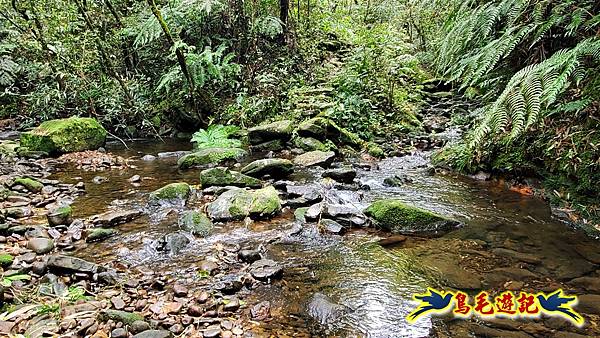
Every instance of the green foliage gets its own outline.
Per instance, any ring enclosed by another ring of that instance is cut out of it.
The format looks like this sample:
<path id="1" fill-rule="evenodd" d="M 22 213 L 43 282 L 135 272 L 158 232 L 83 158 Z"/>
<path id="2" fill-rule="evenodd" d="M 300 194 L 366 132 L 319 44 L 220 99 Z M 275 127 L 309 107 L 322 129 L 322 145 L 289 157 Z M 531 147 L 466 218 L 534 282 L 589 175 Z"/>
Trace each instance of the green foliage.
<path id="1" fill-rule="evenodd" d="M 3 276 L 1 281 L 0 282 L 1 285 L 5 287 L 11 287 L 13 282 L 18 281 L 31 280 L 31 276 L 24 274 L 15 274 L 13 275 Z"/>
<path id="2" fill-rule="evenodd" d="M 206 130 L 202 129 L 192 135 L 191 142 L 195 144 L 195 149 L 212 148 L 238 148 L 242 146 L 241 141 L 232 137 L 240 130 L 239 127 L 235 126 L 211 125 Z"/>

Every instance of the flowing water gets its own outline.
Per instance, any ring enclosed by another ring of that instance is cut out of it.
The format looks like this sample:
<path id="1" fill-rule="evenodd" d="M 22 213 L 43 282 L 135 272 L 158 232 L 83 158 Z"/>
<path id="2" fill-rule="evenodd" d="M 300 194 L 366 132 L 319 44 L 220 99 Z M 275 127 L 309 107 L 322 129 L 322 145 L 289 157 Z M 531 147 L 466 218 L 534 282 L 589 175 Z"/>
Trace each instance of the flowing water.
<path id="1" fill-rule="evenodd" d="M 313 226 L 307 225 L 300 231 L 294 229 L 293 216 L 289 210 L 276 219 L 248 224 L 238 223 L 218 225 L 216 234 L 203 239 L 196 239 L 178 255 L 166 255 L 153 248 L 156 239 L 177 230 L 176 215 L 183 207 L 149 209 L 146 205 L 147 193 L 170 182 L 185 181 L 191 184 L 199 184 L 198 170 L 178 172 L 174 158 L 144 162 L 139 157 L 166 151 L 185 150 L 188 145 L 175 142 L 140 141 L 130 144 L 131 149 L 125 149 L 119 144 L 110 144 L 108 148 L 112 153 L 131 159 L 132 168 L 120 171 L 88 172 L 67 168 L 57 174 L 61 180 L 85 181 L 87 194 L 76 200 L 73 206 L 78 216 L 86 217 L 115 208 L 133 208 L 146 210 L 147 216 L 119 227 L 120 235 L 100 243 L 88 244 L 77 249 L 76 255 L 107 264 L 122 264 L 147 272 L 177 276 L 190 284 L 201 283 L 193 274 L 201 257 L 215 255 L 214 247 L 262 247 L 267 257 L 284 264 L 284 281 L 263 286 L 248 293 L 245 300 L 251 305 L 267 300 L 271 302 L 272 320 L 256 326 L 253 331 L 259 336 L 423 337 L 431 333 L 432 321 L 427 318 L 411 325 L 404 318 L 416 306 L 411 295 L 425 291 L 426 286 L 443 285 L 469 285 L 473 283 L 478 287 L 497 289 L 503 286 L 502 278 L 494 269 L 501 267 L 516 267 L 531 270 L 542 283 L 561 282 L 595 271 L 596 266 L 584 258 L 582 253 L 598 250 L 595 241 L 553 219 L 547 204 L 540 199 L 508 191 L 503 184 L 496 182 L 481 182 L 453 175 L 430 175 L 427 154 L 418 154 L 401 158 L 391 158 L 358 170 L 358 179 L 365 188 L 349 193 L 358 197 L 357 204 L 366 205 L 377 198 L 393 198 L 464 221 L 464 227 L 440 238 L 430 239 L 408 239 L 404 244 L 385 248 L 378 244 L 378 239 L 385 235 L 372 229 L 355 230 L 343 236 L 319 234 Z M 339 305 L 343 314 L 333 321 L 309 315 L 316 295 L 323 295 L 330 301 Z M 291 180 L 307 182 L 320 180 L 320 168 L 295 173 Z M 409 181 L 400 188 L 384 187 L 383 179 L 399 173 Z M 508 257 L 490 253 L 499 248 L 511 250 L 527 257 L 525 264 L 517 257 Z M 136 174 L 147 178 L 138 186 L 132 185 L 127 179 Z M 101 184 L 91 183 L 95 175 L 105 176 L 110 180 Z M 203 203 L 201 199 L 186 208 L 200 207 Z"/>

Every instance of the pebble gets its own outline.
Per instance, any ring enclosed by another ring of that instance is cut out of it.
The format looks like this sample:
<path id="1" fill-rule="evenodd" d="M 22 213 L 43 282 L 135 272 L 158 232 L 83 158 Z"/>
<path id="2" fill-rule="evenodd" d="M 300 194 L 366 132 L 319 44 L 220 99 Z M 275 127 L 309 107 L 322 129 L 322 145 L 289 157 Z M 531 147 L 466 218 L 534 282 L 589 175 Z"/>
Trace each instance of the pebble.
<path id="1" fill-rule="evenodd" d="M 212 325 L 203 331 L 203 334 L 204 338 L 212 338 L 219 337 L 221 333 L 221 330 L 219 325 Z"/>
<path id="2" fill-rule="evenodd" d="M 118 310 L 122 310 L 126 305 L 124 301 L 119 297 L 112 297 L 111 299 L 111 303 L 112 303 L 114 308 Z"/>
<path id="3" fill-rule="evenodd" d="M 173 289 L 175 296 L 182 297 L 183 297 L 187 296 L 188 292 L 188 290 L 184 285 L 177 283 L 173 286 Z"/>
<path id="4" fill-rule="evenodd" d="M 182 333 L 184 331 L 184 327 L 180 324 L 177 324 L 177 323 L 173 325 L 168 330 L 174 334 L 178 335 Z"/>
<path id="5" fill-rule="evenodd" d="M 128 181 L 132 183 L 136 183 L 141 181 L 141 176 L 139 175 L 135 175 L 130 178 L 129 179 Z"/>
<path id="6" fill-rule="evenodd" d="M 240 303 L 238 299 L 235 297 L 233 297 L 224 305 L 223 309 L 227 311 L 235 312 L 240 307 Z"/>
<path id="7" fill-rule="evenodd" d="M 35 253 L 40 254 L 44 254 L 48 253 L 53 250 L 54 246 L 54 241 L 50 239 L 46 238 L 38 237 L 39 238 L 34 238 L 30 239 L 27 245 L 28 249 L 33 250 Z"/>
<path id="8" fill-rule="evenodd" d="M 138 320 L 133 322 L 130 327 L 131 332 L 136 333 L 142 332 L 150 329 L 150 325 L 147 322 Z"/>
<path id="9" fill-rule="evenodd" d="M 204 312 L 202 308 L 200 306 L 192 305 L 188 307 L 187 314 L 194 317 L 198 317 L 202 316 Z"/>

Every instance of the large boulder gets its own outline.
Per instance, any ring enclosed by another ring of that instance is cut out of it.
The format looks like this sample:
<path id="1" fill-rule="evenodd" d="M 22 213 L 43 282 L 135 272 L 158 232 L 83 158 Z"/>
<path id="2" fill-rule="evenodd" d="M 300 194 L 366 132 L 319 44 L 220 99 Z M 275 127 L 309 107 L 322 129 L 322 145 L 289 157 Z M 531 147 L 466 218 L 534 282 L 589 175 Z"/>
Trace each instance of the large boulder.
<path id="1" fill-rule="evenodd" d="M 351 146 L 360 146 L 362 142 L 360 138 L 355 134 L 337 125 L 335 122 L 328 118 L 324 117 L 316 117 L 302 122 L 298 127 L 297 132 L 300 137 L 310 137 L 322 140 L 330 139 L 343 144 L 347 144 Z"/>
<path id="2" fill-rule="evenodd" d="M 337 150 L 337 147 L 332 142 L 328 140 L 323 142 L 313 137 L 296 137 L 293 141 L 293 145 L 305 151 L 313 151 L 317 150 L 322 151 Z"/>
<path id="3" fill-rule="evenodd" d="M 247 165 L 241 169 L 241 173 L 251 176 L 256 177 L 261 177 L 267 175 L 274 177 L 283 177 L 288 175 L 293 172 L 293 164 L 290 160 L 277 158 L 271 158 L 269 159 L 263 159 L 254 161 Z"/>
<path id="4" fill-rule="evenodd" d="M 92 118 L 83 118 L 73 117 L 71 118 L 46 121 L 32 131 L 22 133 L 20 137 L 20 146 L 26 148 L 30 151 L 39 151 L 51 154 L 56 154 L 98 149 L 105 143 L 107 132 L 98 121 Z"/>
<path id="5" fill-rule="evenodd" d="M 210 218 L 221 221 L 234 220 L 241 220 L 248 216 L 256 218 L 261 218 L 275 215 L 281 211 L 281 201 L 274 187 L 270 186 L 265 188 L 252 191 L 237 188 L 229 190 L 223 193 L 213 202 L 208 205 L 207 212 Z"/>
<path id="6" fill-rule="evenodd" d="M 332 151 L 323 152 L 325 151 L 312 151 L 300 155 L 294 158 L 294 164 L 304 167 L 315 166 L 329 167 L 335 158 L 335 153 Z"/>
<path id="7" fill-rule="evenodd" d="M 181 200 L 185 201 L 191 196 L 192 190 L 191 186 L 184 182 L 172 183 L 165 186 L 155 191 L 150 194 L 150 202 L 159 202 L 163 201 L 170 202 Z"/>
<path id="8" fill-rule="evenodd" d="M 255 145 L 263 143 L 274 140 L 282 140 L 286 141 L 290 139 L 294 128 L 293 126 L 293 122 L 289 120 L 283 120 L 257 126 L 249 129 L 248 134 L 249 140 L 251 144 Z"/>
<path id="9" fill-rule="evenodd" d="M 238 148 L 204 148 L 186 155 L 180 158 L 177 163 L 180 169 L 188 169 L 196 166 L 211 165 L 217 165 L 229 161 L 237 161 L 248 154 L 245 150 Z"/>
<path id="10" fill-rule="evenodd" d="M 214 186 L 232 186 L 241 187 L 260 188 L 262 185 L 262 181 L 256 178 L 242 174 L 236 171 L 232 171 L 225 167 L 216 167 L 214 168 L 208 169 L 201 172 L 200 177 L 201 184 L 203 188 Z"/>
<path id="11" fill-rule="evenodd" d="M 387 231 L 398 234 L 411 234 L 431 236 L 437 236 L 442 235 L 458 227 L 460 223 L 429 211 L 405 204 L 398 200 L 389 199 L 385 200 L 380 200 L 373 203 L 365 210 L 365 214 L 373 219 L 376 225 Z"/>

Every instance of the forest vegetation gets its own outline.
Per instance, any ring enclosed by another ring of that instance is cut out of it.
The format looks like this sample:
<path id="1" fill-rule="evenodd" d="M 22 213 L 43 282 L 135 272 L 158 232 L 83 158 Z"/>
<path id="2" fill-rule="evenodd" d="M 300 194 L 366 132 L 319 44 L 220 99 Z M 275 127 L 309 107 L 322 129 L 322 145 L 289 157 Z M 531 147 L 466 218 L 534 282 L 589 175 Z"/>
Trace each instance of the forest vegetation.
<path id="1" fill-rule="evenodd" d="M 431 100 L 425 91 L 427 83 L 440 83 L 452 89 L 453 94 L 476 103 L 477 109 L 453 116 L 453 121 L 467 130 L 460 140 L 447 145 L 436 157 L 437 162 L 466 173 L 489 171 L 510 175 L 541 177 L 555 201 L 579 210 L 585 218 L 598 218 L 600 163 L 599 87 L 600 45 L 600 3 L 593 0 L 446 0 L 311 0 L 139 0 L 0 0 L 0 119 L 14 119 L 21 130 L 32 127 L 45 120 L 76 115 L 96 118 L 112 133 L 124 138 L 174 135 L 179 132 L 190 133 L 217 124 L 247 127 L 283 118 L 299 121 L 322 113 L 367 142 L 385 142 L 395 136 L 415 133 L 422 128 L 420 116 Z"/>

